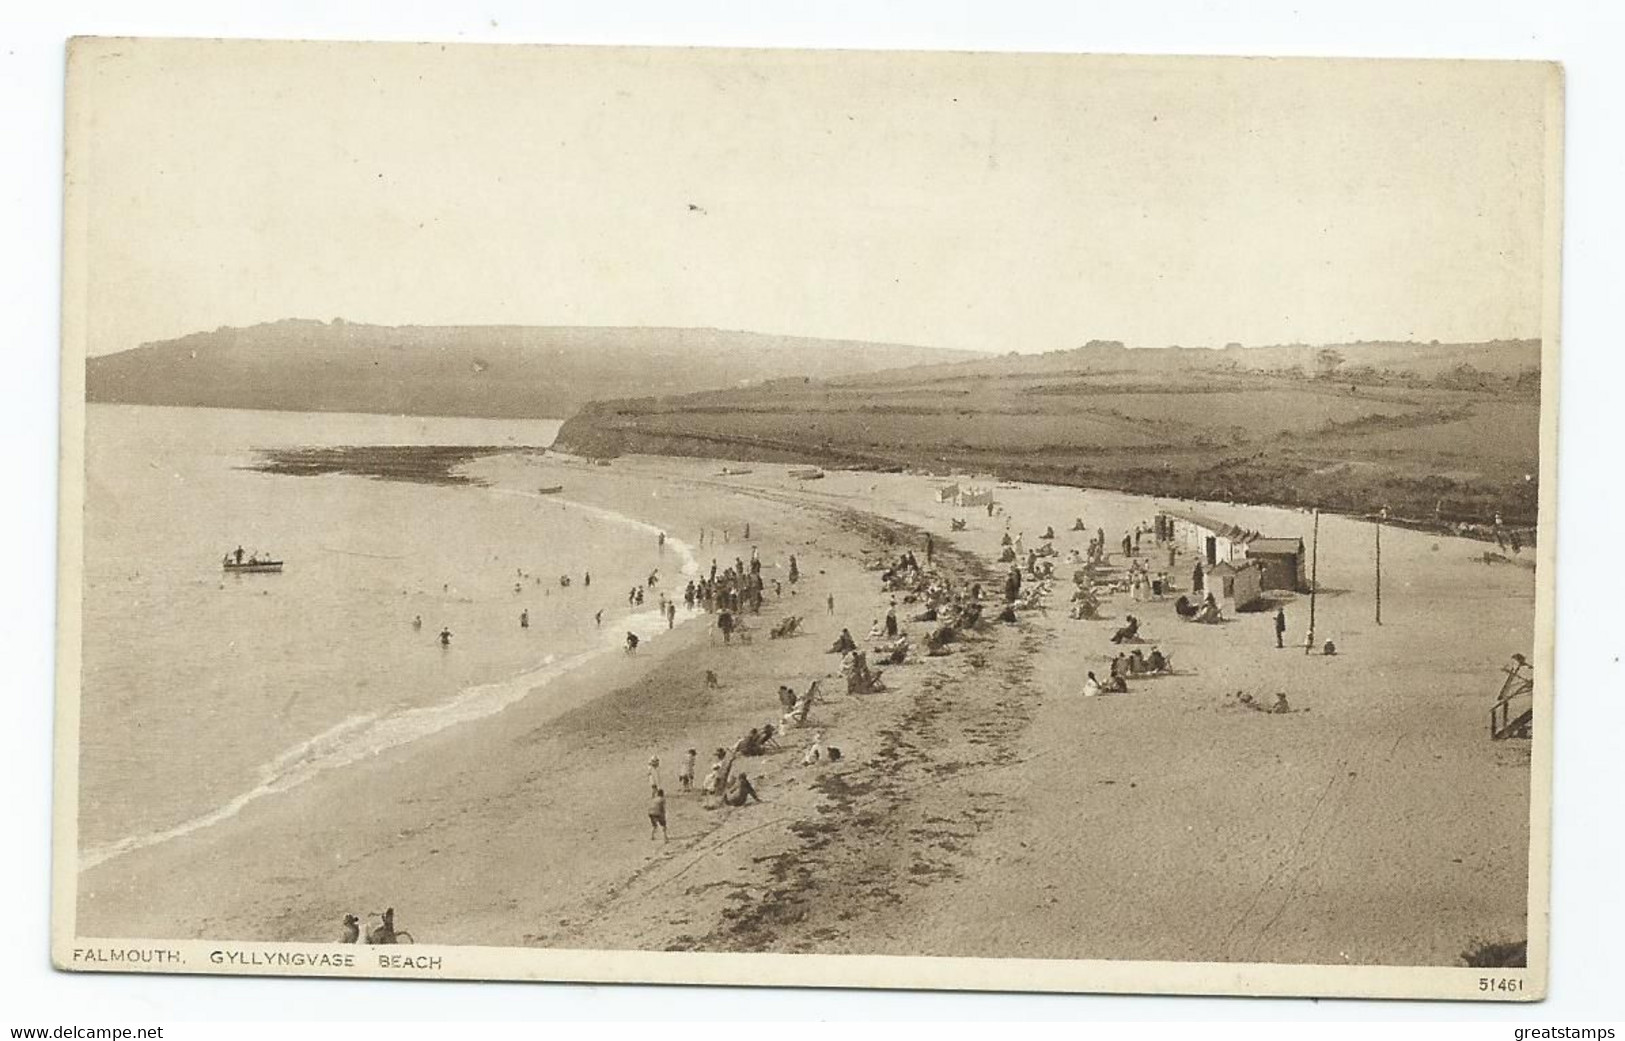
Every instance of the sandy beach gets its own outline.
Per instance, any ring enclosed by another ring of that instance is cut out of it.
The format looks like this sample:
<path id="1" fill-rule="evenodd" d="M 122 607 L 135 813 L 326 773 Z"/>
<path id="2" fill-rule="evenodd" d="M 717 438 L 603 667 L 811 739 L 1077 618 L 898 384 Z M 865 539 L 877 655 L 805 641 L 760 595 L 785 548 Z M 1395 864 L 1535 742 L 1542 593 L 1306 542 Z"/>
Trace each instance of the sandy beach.
<path id="1" fill-rule="evenodd" d="M 886 670 L 886 693 L 847 696 L 830 643 L 844 625 L 860 640 L 889 604 L 873 565 L 934 537 L 937 562 L 964 583 L 990 583 L 1003 532 L 1057 531 L 1059 549 L 1083 548 L 1073 518 L 1116 537 L 1157 510 L 1146 497 L 1035 486 L 999 487 L 1000 515 L 936 504 L 927 476 L 839 472 L 802 482 L 770 463 L 727 477 L 715 461 L 630 456 L 604 468 L 552 455 L 505 454 L 465 463 L 464 473 L 501 489 L 563 483 L 567 501 L 640 519 L 690 543 L 703 563 L 760 553 L 771 592 L 748 641 L 725 646 L 703 613 L 633 655 L 605 655 L 502 711 L 322 775 L 208 828 L 112 859 L 82 874 L 77 935 L 336 941 L 342 915 L 391 907 L 418 942 L 559 947 L 1377 964 L 1456 965 L 1473 945 L 1524 939 L 1529 803 L 1528 742 L 1490 742 L 1486 721 L 1502 663 L 1533 640 L 1534 571 L 1483 562 L 1484 544 L 1395 528 L 1383 531 L 1383 626 L 1374 623 L 1370 525 L 1326 515 L 1320 525 L 1316 638 L 1336 640 L 1337 656 L 1304 655 L 1307 595 L 1288 602 L 1289 649 L 1276 650 L 1270 614 L 1243 614 L 1213 627 L 1180 622 L 1168 602 L 1107 601 L 1100 620 L 1069 620 L 1064 579 L 1045 610 L 989 625 L 949 653 Z M 802 689 L 818 678 L 829 696 L 767 756 L 740 760 L 762 793 L 759 805 L 711 810 L 675 783 L 683 750 L 708 754 L 779 714 L 778 684 Z M 1174 657 L 1175 674 L 1132 683 L 1128 695 L 1082 699 L 1084 671 L 1106 674 L 1112 631 L 1130 611 L 1142 618 L 1144 638 Z M 1213 504 L 1203 508 L 1274 536 L 1310 536 L 1308 513 Z M 646 761 L 656 754 L 668 796 L 670 842 L 648 837 Z M 845 754 L 839 763 L 802 767 L 801 752 L 819 730 Z M 1237 703 L 1234 694 L 1289 697 L 1292 713 L 1259 713 Z M 804 618 L 804 635 L 770 641 L 768 627 L 791 613 Z M 697 535 L 727 528 L 728 543 L 699 545 Z M 784 567 L 793 552 L 803 579 L 791 588 Z"/>

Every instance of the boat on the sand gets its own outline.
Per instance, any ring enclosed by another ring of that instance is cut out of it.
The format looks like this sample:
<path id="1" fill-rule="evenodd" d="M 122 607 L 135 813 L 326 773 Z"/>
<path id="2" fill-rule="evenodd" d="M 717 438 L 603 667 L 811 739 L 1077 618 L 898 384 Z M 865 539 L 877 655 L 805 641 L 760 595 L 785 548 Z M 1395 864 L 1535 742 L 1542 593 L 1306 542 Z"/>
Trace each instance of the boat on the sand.
<path id="1" fill-rule="evenodd" d="M 538 494 L 547 495 L 562 493 L 563 489 L 562 485 L 543 486 L 537 489 Z"/>

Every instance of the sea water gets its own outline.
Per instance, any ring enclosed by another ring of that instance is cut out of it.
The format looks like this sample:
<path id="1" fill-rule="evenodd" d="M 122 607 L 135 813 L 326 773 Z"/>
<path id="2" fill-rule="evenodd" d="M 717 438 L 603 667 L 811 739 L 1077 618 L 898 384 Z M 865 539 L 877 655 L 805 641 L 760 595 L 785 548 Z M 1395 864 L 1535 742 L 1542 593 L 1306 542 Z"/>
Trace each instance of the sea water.
<path id="1" fill-rule="evenodd" d="M 347 445 L 451 445 L 546 446 L 558 422 L 288 413 L 96 404 L 87 414 L 79 840 L 84 868 L 222 820 L 251 802 L 533 696 L 552 678 L 616 648 L 629 627 L 656 634 L 654 590 L 643 608 L 628 607 L 627 591 L 657 567 L 671 580 L 695 564 L 680 539 L 659 546 L 655 528 L 596 507 L 518 489 L 404 483 L 350 475 L 286 476 L 252 470 L 263 449 Z M 282 574 L 226 575 L 221 558 L 238 547 L 286 562 Z"/>

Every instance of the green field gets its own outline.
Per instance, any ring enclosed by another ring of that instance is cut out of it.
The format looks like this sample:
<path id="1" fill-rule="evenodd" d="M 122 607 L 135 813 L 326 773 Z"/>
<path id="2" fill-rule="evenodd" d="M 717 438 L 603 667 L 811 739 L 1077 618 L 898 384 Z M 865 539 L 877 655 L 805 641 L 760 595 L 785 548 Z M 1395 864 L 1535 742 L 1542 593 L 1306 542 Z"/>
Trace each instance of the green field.
<path id="1" fill-rule="evenodd" d="M 1508 523 L 1534 524 L 1539 456 L 1539 344 L 1520 342 L 1416 348 L 1414 364 L 1394 344 L 1363 352 L 1358 345 L 1339 348 L 1340 364 L 1319 364 L 1299 347 L 1243 351 L 1091 350 L 933 365 L 824 380 L 791 379 L 669 398 L 593 403 L 565 425 L 559 447 L 595 457 L 637 452 L 856 466 L 901 466 L 946 474 L 963 472 L 1192 498 L 1311 506 L 1361 515 L 1387 506 L 1398 519 L 1482 524 L 1499 512 Z"/>

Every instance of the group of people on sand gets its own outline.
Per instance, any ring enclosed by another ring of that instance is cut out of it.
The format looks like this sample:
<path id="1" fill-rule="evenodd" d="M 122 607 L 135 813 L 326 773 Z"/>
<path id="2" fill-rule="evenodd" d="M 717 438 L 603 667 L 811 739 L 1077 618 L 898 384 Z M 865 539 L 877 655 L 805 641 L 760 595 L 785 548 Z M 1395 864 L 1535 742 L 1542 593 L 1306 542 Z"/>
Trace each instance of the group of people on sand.
<path id="1" fill-rule="evenodd" d="M 722 806 L 741 807 L 750 802 L 762 802 L 755 786 L 743 770 L 734 771 L 733 766 L 738 752 L 719 747 L 715 750 L 709 772 L 697 788 L 694 782 L 698 750 L 692 748 L 686 749 L 677 778 L 680 789 L 684 792 L 698 791 L 704 798 L 707 809 Z M 658 834 L 664 842 L 669 840 L 666 793 L 660 777 L 661 762 L 658 756 L 651 756 L 648 762 L 650 798 L 648 809 L 651 841 Z"/>
<path id="2" fill-rule="evenodd" d="M 759 614 L 766 595 L 767 584 L 762 575 L 763 567 L 757 547 L 751 547 L 749 561 L 736 557 L 734 561 L 719 572 L 718 560 L 712 559 L 708 573 L 688 582 L 683 592 L 684 605 L 691 610 L 696 608 L 718 616 L 717 629 L 723 633 L 725 642 L 731 642 L 732 634 L 739 628 L 738 617 L 746 610 L 753 614 Z M 793 553 L 789 558 L 787 577 L 793 588 L 800 580 L 799 563 Z M 776 596 L 782 595 L 782 583 L 775 579 L 773 583 Z"/>
<path id="3" fill-rule="evenodd" d="M 780 744 L 778 739 L 786 727 L 804 724 L 818 685 L 815 681 L 805 695 L 798 696 L 789 688 L 781 685 L 779 693 L 780 703 L 788 707 L 780 724 L 768 723 L 752 728 L 729 748 L 719 746 L 714 750 L 709 770 L 703 779 L 696 785 L 697 749 L 687 748 L 676 778 L 680 792 L 700 794 L 704 808 L 739 807 L 762 800 L 756 786 L 745 771 L 735 767 L 739 757 L 758 757 Z M 666 793 L 660 775 L 661 762 L 658 756 L 651 756 L 648 763 L 650 837 L 668 838 Z M 715 673 L 707 671 L 706 678 L 707 687 L 717 687 Z M 821 748 L 822 732 L 813 746 Z"/>

